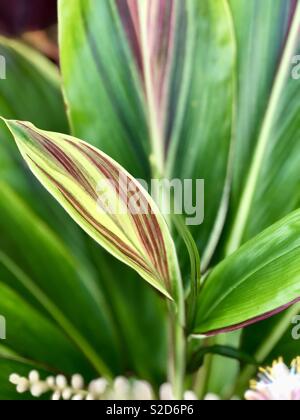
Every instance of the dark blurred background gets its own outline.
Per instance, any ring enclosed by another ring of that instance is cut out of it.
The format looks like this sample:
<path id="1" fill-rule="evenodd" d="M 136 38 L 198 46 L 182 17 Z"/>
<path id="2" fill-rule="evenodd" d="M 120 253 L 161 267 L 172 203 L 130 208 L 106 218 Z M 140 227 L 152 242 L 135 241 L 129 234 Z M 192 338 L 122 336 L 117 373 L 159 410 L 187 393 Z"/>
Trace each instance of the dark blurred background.
<path id="1" fill-rule="evenodd" d="M 42 52 L 54 61 L 58 61 L 57 36 L 57 31 L 56 27 L 57 17 L 57 0 L 0 0 L 0 33 L 8 36 L 21 38 L 26 42 Z"/>

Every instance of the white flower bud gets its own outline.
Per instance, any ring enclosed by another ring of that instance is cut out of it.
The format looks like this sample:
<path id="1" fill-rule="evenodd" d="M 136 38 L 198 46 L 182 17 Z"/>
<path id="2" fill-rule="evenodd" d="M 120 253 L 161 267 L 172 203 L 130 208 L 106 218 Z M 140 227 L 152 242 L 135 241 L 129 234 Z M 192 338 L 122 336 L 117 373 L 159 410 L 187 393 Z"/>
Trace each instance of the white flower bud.
<path id="1" fill-rule="evenodd" d="M 43 394 L 48 391 L 48 388 L 44 386 L 46 385 L 40 382 L 33 384 L 30 389 L 30 391 L 33 396 L 38 398 Z"/>
<path id="2" fill-rule="evenodd" d="M 191 391 L 186 391 L 184 394 L 184 400 L 198 400 L 198 399 L 195 393 Z"/>
<path id="3" fill-rule="evenodd" d="M 72 390 L 69 388 L 65 388 L 67 389 L 63 390 L 62 395 L 63 400 L 70 400 L 72 396 Z"/>
<path id="4" fill-rule="evenodd" d="M 67 379 L 62 375 L 58 375 L 56 378 L 56 384 L 58 388 L 63 389 L 67 387 Z"/>
<path id="5" fill-rule="evenodd" d="M 80 390 L 84 388 L 84 380 L 82 376 L 78 374 L 72 376 L 71 383 L 72 388 L 76 390 Z"/>
<path id="6" fill-rule="evenodd" d="M 151 386 L 148 382 L 144 381 L 135 381 L 132 387 L 132 396 L 133 400 L 135 400 L 148 401 L 153 399 L 153 392 Z"/>
<path id="7" fill-rule="evenodd" d="M 101 395 L 104 394 L 108 386 L 108 381 L 102 378 L 101 378 L 91 382 L 90 386 L 89 384 L 89 389 L 90 393 L 97 395 Z"/>
<path id="8" fill-rule="evenodd" d="M 29 390 L 29 381 L 25 378 L 20 378 L 16 388 L 17 392 L 21 394 L 24 393 Z"/>
<path id="9" fill-rule="evenodd" d="M 83 400 L 83 396 L 80 394 L 76 394 L 78 395 L 73 396 L 72 400 L 77 401 L 82 401 Z"/>
<path id="10" fill-rule="evenodd" d="M 32 383 L 38 382 L 40 379 L 39 373 L 35 370 L 34 370 L 30 372 L 29 375 L 29 381 Z"/>
<path id="11" fill-rule="evenodd" d="M 167 383 L 164 383 L 160 388 L 160 400 L 166 401 L 170 401 L 175 399 L 172 388 L 171 384 Z"/>
<path id="12" fill-rule="evenodd" d="M 10 375 L 9 379 L 10 383 L 12 383 L 14 385 L 18 385 L 20 378 L 20 376 L 19 375 L 14 373 L 15 374 Z"/>
<path id="13" fill-rule="evenodd" d="M 55 385 L 55 378 L 53 377 L 48 377 L 46 380 L 47 385 L 51 388 L 53 388 Z"/>
<path id="14" fill-rule="evenodd" d="M 117 399 L 124 400 L 129 399 L 130 393 L 130 384 L 128 380 L 126 378 L 122 377 L 117 377 L 114 382 L 114 390 L 116 394 L 115 399 Z"/>
<path id="15" fill-rule="evenodd" d="M 61 398 L 61 393 L 59 391 L 55 391 L 57 392 L 54 392 L 51 399 L 54 401 L 59 401 Z"/>

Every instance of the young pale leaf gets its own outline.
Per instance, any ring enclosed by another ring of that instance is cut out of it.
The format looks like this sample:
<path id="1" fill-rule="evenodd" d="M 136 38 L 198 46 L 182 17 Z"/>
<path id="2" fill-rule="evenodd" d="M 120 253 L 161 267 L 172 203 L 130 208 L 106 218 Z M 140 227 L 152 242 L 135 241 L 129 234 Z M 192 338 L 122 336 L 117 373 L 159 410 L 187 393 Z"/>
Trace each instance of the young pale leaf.
<path id="1" fill-rule="evenodd" d="M 271 316 L 300 300 L 300 213 L 299 209 L 268 229 L 246 244 L 216 267 L 209 276 L 199 297 L 197 315 L 194 330 L 194 334 L 214 334 L 218 332 L 235 330 Z"/>
<path id="2" fill-rule="evenodd" d="M 45 187 L 59 202 L 77 223 L 95 240 L 117 258 L 134 269 L 149 283 L 169 298 L 174 294 L 173 280 L 178 279 L 179 271 L 175 248 L 166 223 L 152 199 L 135 179 L 119 165 L 109 157 L 87 143 L 66 135 L 42 131 L 27 122 L 13 121 L 6 121 L 16 141 L 22 155 L 34 174 Z"/>

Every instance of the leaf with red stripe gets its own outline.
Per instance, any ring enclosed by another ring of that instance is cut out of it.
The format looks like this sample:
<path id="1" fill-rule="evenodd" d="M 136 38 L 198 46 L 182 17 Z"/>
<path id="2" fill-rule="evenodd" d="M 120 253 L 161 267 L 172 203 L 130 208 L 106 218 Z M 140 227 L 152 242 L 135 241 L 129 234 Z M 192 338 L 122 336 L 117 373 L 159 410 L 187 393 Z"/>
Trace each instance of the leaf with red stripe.
<path id="1" fill-rule="evenodd" d="M 235 106 L 236 43 L 232 18 L 227 0 L 118 0 L 104 1 L 82 0 L 60 0 L 59 11 L 61 66 L 65 97 L 69 112 L 73 135 L 87 139 L 106 153 L 137 177 L 148 178 L 151 170 L 153 178 L 184 179 L 205 179 L 205 219 L 202 225 L 192 226 L 192 234 L 203 256 L 202 261 L 204 267 L 208 265 L 220 238 L 228 208 L 231 167 L 229 163 Z M 188 260 L 181 265 L 188 270 Z"/>
<path id="2" fill-rule="evenodd" d="M 17 121 L 5 121 L 14 137 L 22 155 L 32 172 L 44 186 L 57 200 L 77 223 L 97 242 L 117 258 L 137 271 L 148 282 L 166 296 L 170 298 L 174 297 L 176 288 L 174 282 L 180 278 L 178 263 L 174 244 L 165 221 L 151 197 L 133 177 L 111 158 L 89 144 L 70 136 L 39 130 L 30 123 Z"/>
<path id="3" fill-rule="evenodd" d="M 213 335 L 223 332 L 240 329 L 278 313 L 293 305 L 300 300 L 300 211 L 297 210 L 267 229 L 245 244 L 241 248 L 212 269 L 199 295 L 198 308 L 193 333 L 197 335 Z"/>

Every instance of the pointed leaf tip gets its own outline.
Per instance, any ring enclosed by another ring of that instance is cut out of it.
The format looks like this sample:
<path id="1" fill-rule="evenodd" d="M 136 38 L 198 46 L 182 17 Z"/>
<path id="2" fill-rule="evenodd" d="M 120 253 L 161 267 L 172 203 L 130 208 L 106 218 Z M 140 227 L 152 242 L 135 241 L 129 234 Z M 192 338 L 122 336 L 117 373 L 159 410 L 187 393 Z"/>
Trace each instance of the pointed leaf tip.
<path id="1" fill-rule="evenodd" d="M 179 271 L 175 247 L 166 223 L 152 199 L 136 180 L 117 163 L 108 156 L 85 142 L 67 135 L 43 131 L 26 122 L 4 120 L 13 134 L 22 155 L 32 172 L 42 184 L 54 197 L 77 223 L 97 242 L 117 258 L 135 270 L 149 283 L 167 297 L 172 299 L 174 278 L 179 275 Z"/>

